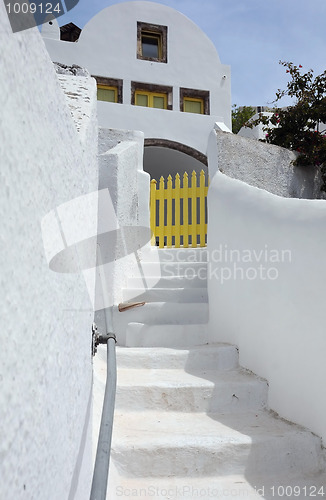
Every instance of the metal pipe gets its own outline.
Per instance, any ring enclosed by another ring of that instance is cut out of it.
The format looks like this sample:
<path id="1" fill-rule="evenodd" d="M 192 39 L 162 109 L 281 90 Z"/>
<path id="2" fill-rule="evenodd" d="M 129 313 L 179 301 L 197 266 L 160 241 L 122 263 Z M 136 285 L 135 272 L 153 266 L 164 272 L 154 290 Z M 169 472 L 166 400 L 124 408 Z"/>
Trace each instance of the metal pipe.
<path id="1" fill-rule="evenodd" d="M 115 405 L 116 383 L 117 378 L 115 345 L 116 341 L 115 335 L 110 333 L 106 335 L 107 341 L 107 371 L 105 391 L 100 428 L 98 442 L 95 464 L 91 489 L 90 500 L 105 500 L 106 498 L 109 468 L 111 444 L 114 409 Z"/>

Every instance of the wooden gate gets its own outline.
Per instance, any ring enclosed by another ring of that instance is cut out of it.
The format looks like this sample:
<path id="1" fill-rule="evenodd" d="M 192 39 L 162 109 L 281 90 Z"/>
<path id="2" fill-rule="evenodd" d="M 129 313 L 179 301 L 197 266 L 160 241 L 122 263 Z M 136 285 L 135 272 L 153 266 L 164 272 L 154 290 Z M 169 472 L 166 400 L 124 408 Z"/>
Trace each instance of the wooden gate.
<path id="1" fill-rule="evenodd" d="M 151 245 L 157 245 L 161 248 L 197 247 L 205 247 L 207 240 L 207 195 L 208 187 L 206 184 L 205 174 L 202 169 L 199 176 L 199 186 L 197 186 L 197 173 L 193 171 L 191 177 L 191 185 L 189 185 L 188 173 L 184 173 L 182 187 L 181 184 L 180 175 L 176 173 L 174 184 L 171 175 L 169 175 L 166 183 L 163 175 L 160 179 L 158 187 L 155 178 L 151 182 L 150 205 L 150 221 L 152 233 Z"/>

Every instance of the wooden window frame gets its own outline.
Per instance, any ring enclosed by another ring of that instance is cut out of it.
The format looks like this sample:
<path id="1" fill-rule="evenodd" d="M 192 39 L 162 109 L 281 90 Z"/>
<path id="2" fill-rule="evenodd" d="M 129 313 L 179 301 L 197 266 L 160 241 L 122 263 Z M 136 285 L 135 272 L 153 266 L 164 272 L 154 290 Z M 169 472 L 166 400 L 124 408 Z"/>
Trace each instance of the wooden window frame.
<path id="1" fill-rule="evenodd" d="M 159 25 L 152 24 L 141 22 L 137 22 L 137 58 L 143 60 L 162 63 L 167 63 L 168 59 L 167 54 L 167 35 L 168 27 Z M 142 35 L 155 38 L 158 40 L 158 58 L 147 57 L 142 54 Z"/>
<path id="2" fill-rule="evenodd" d="M 199 98 L 189 97 L 185 96 L 183 99 L 183 111 L 186 112 L 191 112 L 189 111 L 185 111 L 185 102 L 196 102 L 200 103 L 201 107 L 201 112 L 199 113 L 193 113 L 196 114 L 204 114 L 204 100 L 203 98 Z"/>
<path id="3" fill-rule="evenodd" d="M 156 94 L 160 96 L 160 98 L 163 93 L 166 97 L 166 110 L 172 110 L 172 106 L 173 98 L 172 96 L 173 88 L 168 86 L 159 85 L 140 82 L 131 82 L 131 104 L 135 106 L 135 100 L 136 92 L 140 93 L 141 92 Z M 159 108 L 151 108 L 154 109 L 161 109 Z"/>
<path id="4" fill-rule="evenodd" d="M 97 84 L 97 89 L 109 90 L 113 90 L 114 92 L 114 101 L 109 101 L 98 99 L 99 100 L 103 102 L 110 102 L 117 103 L 118 101 L 118 88 L 115 86 L 109 86 L 101 84 Z"/>
<path id="5" fill-rule="evenodd" d="M 106 77 L 92 75 L 95 79 L 99 88 L 107 88 L 112 90 L 112 89 L 116 90 L 116 103 L 122 104 L 123 100 L 122 98 L 123 80 L 121 79 L 108 78 Z M 99 101 L 102 102 L 108 102 L 106 101 Z"/>
<path id="6" fill-rule="evenodd" d="M 148 101 L 149 105 L 146 107 L 157 109 L 167 109 L 168 97 L 167 93 L 162 93 L 143 90 L 138 89 L 136 90 L 135 91 L 135 105 L 137 105 L 136 103 L 137 95 L 145 95 L 148 97 Z M 154 108 L 153 103 L 154 97 L 163 97 L 164 101 L 164 108 Z M 145 107 L 147 106 L 142 106 Z"/>
<path id="7" fill-rule="evenodd" d="M 184 88 L 180 88 L 180 111 L 184 113 L 184 100 L 192 100 L 198 102 L 203 102 L 203 112 L 202 114 L 206 115 L 210 115 L 210 100 L 209 91 L 194 89 Z"/>

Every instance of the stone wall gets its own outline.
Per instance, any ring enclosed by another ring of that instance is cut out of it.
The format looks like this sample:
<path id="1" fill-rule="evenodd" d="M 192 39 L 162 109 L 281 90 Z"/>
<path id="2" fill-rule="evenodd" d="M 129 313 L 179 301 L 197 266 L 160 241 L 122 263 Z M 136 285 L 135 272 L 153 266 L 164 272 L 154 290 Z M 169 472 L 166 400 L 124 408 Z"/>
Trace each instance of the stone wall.
<path id="1" fill-rule="evenodd" d="M 320 188 L 321 182 L 319 172 L 313 167 L 296 167 L 291 164 L 296 157 L 295 153 L 284 148 L 277 146 L 268 144 L 251 139 L 228 133 L 216 131 L 217 143 L 217 164 L 220 171 L 228 176 L 242 181 L 253 186 L 263 189 L 271 193 L 284 197 L 314 199 L 320 197 Z"/>

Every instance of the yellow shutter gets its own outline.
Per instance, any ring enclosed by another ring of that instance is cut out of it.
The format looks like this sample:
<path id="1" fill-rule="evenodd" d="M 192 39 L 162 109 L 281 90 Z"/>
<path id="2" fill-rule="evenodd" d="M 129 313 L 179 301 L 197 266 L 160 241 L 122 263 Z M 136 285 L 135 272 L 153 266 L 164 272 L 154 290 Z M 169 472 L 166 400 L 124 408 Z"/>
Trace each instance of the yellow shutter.
<path id="1" fill-rule="evenodd" d="M 118 91 L 117 87 L 108 86 L 99 84 L 97 86 L 97 99 L 101 101 L 110 102 L 117 102 L 118 100 Z"/>
<path id="2" fill-rule="evenodd" d="M 203 114 L 204 112 L 204 103 L 203 99 L 186 97 L 185 96 L 183 106 L 184 112 L 188 112 L 192 113 Z"/>
<path id="3" fill-rule="evenodd" d="M 135 95 L 135 105 L 161 109 L 167 109 L 167 94 L 147 91 L 140 90 L 136 90 Z"/>
<path id="4" fill-rule="evenodd" d="M 135 103 L 137 106 L 141 106 L 148 107 L 149 105 L 148 101 L 148 97 L 146 94 L 142 93 L 136 93 L 135 98 Z"/>

